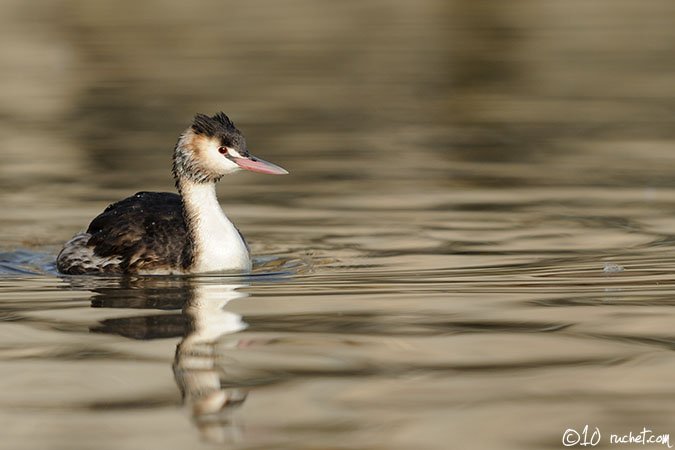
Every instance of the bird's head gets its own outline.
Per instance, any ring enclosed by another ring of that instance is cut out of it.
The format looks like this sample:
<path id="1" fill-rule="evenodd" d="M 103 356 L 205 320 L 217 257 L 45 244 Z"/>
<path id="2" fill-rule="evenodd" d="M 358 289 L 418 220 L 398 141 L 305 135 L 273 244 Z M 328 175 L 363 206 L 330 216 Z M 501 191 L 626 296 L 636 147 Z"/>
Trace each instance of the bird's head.
<path id="1" fill-rule="evenodd" d="M 194 182 L 214 182 L 219 180 L 222 176 L 242 169 L 260 173 L 280 175 L 288 173 L 285 169 L 251 155 L 248 150 L 244 136 L 224 113 L 220 112 L 212 116 L 201 114 L 195 115 L 192 125 L 181 135 L 175 147 L 173 170 L 175 178 L 186 178 Z"/>

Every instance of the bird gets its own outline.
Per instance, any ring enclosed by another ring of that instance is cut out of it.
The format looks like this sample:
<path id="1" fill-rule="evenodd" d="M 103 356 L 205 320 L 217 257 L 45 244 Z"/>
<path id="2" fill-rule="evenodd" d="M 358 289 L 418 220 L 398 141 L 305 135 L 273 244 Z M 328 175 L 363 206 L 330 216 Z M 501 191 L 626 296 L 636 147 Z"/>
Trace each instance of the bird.
<path id="1" fill-rule="evenodd" d="M 86 231 L 76 235 L 66 242 L 57 257 L 56 265 L 59 272 L 68 275 L 173 275 L 218 272 L 250 272 L 252 265 L 249 247 L 243 236 L 222 210 L 216 195 L 216 183 L 224 176 L 242 169 L 267 174 L 282 175 L 288 173 L 284 168 L 250 155 L 244 136 L 225 113 L 219 112 L 213 115 L 196 114 L 191 125 L 180 135 L 174 148 L 172 171 L 178 193 L 162 192 L 141 192 L 112 204 L 91 221 Z"/>

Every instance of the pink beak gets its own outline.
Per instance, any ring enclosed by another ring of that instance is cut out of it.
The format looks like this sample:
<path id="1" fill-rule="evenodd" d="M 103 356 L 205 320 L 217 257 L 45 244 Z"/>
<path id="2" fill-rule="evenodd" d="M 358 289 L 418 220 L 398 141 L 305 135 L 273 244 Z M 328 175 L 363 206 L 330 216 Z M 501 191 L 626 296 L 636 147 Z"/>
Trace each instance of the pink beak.
<path id="1" fill-rule="evenodd" d="M 252 155 L 247 157 L 231 157 L 230 159 L 237 164 L 240 168 L 254 172 L 257 172 L 267 174 L 280 175 L 289 174 L 286 170 L 281 167 L 253 156 Z"/>

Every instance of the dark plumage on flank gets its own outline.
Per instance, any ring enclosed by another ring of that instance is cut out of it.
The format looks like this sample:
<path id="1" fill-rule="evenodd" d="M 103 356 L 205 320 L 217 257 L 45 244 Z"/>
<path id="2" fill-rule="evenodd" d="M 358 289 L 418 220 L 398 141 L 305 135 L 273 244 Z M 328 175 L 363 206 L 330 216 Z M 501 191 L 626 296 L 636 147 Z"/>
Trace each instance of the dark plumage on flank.
<path id="1" fill-rule="evenodd" d="M 84 239 L 83 248 L 88 248 L 91 253 L 89 261 L 86 254 L 63 252 L 57 260 L 58 271 L 71 274 L 81 274 L 90 273 L 113 274 L 148 272 L 163 270 L 178 272 L 185 270 L 192 262 L 194 246 L 185 221 L 181 196 L 172 193 L 140 192 L 133 196 L 109 205 L 102 213 L 92 220 L 85 234 L 79 235 Z"/>
<path id="2" fill-rule="evenodd" d="M 119 266 L 120 272 L 131 272 L 146 271 L 168 266 L 177 269 L 186 269 L 192 263 L 193 247 L 184 216 L 181 198 L 178 194 L 163 192 L 141 192 L 110 205 L 91 222 L 87 230 L 91 237 L 88 242 L 96 255 L 104 258 L 118 256 L 121 260 Z"/>

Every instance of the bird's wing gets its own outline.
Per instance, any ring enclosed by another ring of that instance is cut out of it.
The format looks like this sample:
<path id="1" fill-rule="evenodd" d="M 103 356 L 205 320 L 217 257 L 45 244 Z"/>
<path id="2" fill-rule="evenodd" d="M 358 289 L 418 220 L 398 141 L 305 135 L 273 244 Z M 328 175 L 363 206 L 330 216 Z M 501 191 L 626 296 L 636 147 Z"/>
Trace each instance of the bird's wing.
<path id="1" fill-rule="evenodd" d="M 112 204 L 91 222 L 87 231 L 91 236 L 87 245 L 94 248 L 94 253 L 101 257 L 118 256 L 121 260 L 120 266 L 123 272 L 134 272 L 161 267 L 176 269 L 183 267 L 185 258 L 189 258 L 191 249 L 184 220 L 180 196 L 172 193 L 140 192 L 132 196 Z"/>

